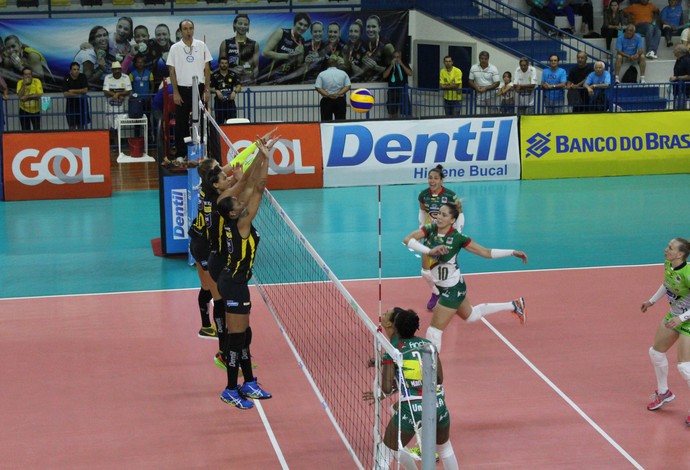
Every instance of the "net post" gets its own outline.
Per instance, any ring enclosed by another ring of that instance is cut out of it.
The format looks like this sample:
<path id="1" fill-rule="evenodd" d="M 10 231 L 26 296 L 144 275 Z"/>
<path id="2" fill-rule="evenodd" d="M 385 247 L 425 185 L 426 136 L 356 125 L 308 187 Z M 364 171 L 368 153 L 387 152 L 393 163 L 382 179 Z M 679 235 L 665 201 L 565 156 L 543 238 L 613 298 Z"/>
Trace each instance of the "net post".
<path id="1" fill-rule="evenodd" d="M 437 383 L 437 370 L 438 366 L 437 357 L 437 350 L 432 344 L 428 343 L 421 348 L 422 356 L 422 440 L 421 446 L 422 462 L 422 470 L 430 470 L 436 468 L 435 456 L 436 446 L 436 415 L 437 399 L 436 395 Z"/>

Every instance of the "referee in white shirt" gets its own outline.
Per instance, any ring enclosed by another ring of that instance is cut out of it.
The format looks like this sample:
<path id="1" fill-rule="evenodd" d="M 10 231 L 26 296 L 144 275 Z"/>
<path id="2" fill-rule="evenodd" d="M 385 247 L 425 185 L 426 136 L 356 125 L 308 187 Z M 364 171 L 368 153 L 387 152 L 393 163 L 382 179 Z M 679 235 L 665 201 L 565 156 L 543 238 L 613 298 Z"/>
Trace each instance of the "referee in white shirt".
<path id="1" fill-rule="evenodd" d="M 351 87 L 350 79 L 347 73 L 337 68 L 337 62 L 336 58 L 332 57 L 327 61 L 328 68 L 320 73 L 317 77 L 315 84 L 316 90 L 322 97 L 320 102 L 321 120 L 323 122 L 335 120 L 345 120 L 347 104 L 345 96 Z"/>
<path id="2" fill-rule="evenodd" d="M 212 59 L 211 53 L 204 42 L 193 38 L 194 32 L 194 24 L 190 19 L 185 19 L 180 22 L 179 27 L 182 34 L 182 39 L 171 46 L 166 63 L 169 69 L 170 80 L 173 87 L 173 99 L 176 106 L 175 115 L 176 124 L 175 129 L 176 157 L 187 159 L 187 145 L 183 140 L 190 135 L 189 117 L 192 111 L 192 92 L 193 76 L 199 77 L 199 93 L 206 103 L 210 98 L 210 89 L 204 85 L 210 83 L 210 63 Z M 200 133 L 204 135 L 203 128 Z"/>

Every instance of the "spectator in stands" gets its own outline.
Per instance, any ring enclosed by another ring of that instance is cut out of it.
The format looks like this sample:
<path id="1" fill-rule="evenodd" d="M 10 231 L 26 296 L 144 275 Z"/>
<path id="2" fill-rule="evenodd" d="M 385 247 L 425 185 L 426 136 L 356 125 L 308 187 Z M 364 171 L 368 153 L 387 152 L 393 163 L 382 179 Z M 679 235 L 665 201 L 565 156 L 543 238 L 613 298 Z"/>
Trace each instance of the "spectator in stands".
<path id="1" fill-rule="evenodd" d="M 326 47 L 326 57 L 335 57 L 338 64 L 338 68 L 343 69 L 345 68 L 344 44 L 341 38 L 341 26 L 336 22 L 331 22 L 328 26 L 327 35 L 328 33 L 328 43 Z"/>
<path id="2" fill-rule="evenodd" d="M 453 65 L 453 60 L 451 56 L 444 56 L 444 67 L 440 72 L 440 87 L 443 91 L 444 107 L 445 116 L 457 116 L 461 115 L 462 107 L 462 71 Z"/>
<path id="3" fill-rule="evenodd" d="M 75 56 L 73 60 L 80 65 L 80 72 L 84 73 L 90 86 L 94 88 L 101 88 L 105 76 L 110 73 L 112 61 L 107 58 L 109 32 L 103 26 L 94 26 L 90 31 L 87 43 L 82 44 L 79 51 Z"/>
<path id="4" fill-rule="evenodd" d="M 302 83 L 313 83 L 320 72 L 325 68 L 326 62 L 326 43 L 323 39 L 324 31 L 324 24 L 320 21 L 316 21 L 311 24 L 310 30 L 311 32 L 311 38 L 305 44 L 304 50 Z"/>
<path id="5" fill-rule="evenodd" d="M 486 51 L 479 52 L 479 63 L 474 65 L 470 68 L 468 84 L 475 90 L 475 100 L 478 114 L 495 114 L 497 111 L 497 98 L 496 91 L 500 84 L 500 76 L 497 68 L 489 63 L 490 54 Z"/>
<path id="6" fill-rule="evenodd" d="M 628 23 L 628 17 L 620 8 L 620 2 L 616 0 L 612 0 L 604 12 L 603 22 L 601 32 L 602 36 L 606 39 L 606 49 L 610 51 L 612 39 L 617 38 L 620 33 Z"/>
<path id="7" fill-rule="evenodd" d="M 401 115 L 405 117 L 411 116 L 411 108 L 406 87 L 408 83 L 408 77 L 413 75 L 411 67 L 402 60 L 400 51 L 393 52 L 393 59 L 390 64 L 383 73 L 383 79 L 387 80 L 389 89 L 387 95 L 387 107 L 390 118 L 396 119 Z"/>
<path id="8" fill-rule="evenodd" d="M 660 23 L 662 31 L 662 35 L 666 38 L 666 44 L 668 48 L 673 46 L 672 36 L 677 34 L 679 28 L 683 22 L 683 11 L 681 6 L 679 0 L 668 0 L 668 5 L 661 10 L 660 17 Z"/>
<path id="9" fill-rule="evenodd" d="M 43 95 L 43 88 L 40 79 L 33 77 L 33 72 L 31 68 L 27 66 L 22 71 L 22 80 L 18 81 L 16 91 L 20 101 L 19 106 L 19 118 L 22 131 L 36 130 L 40 130 L 41 126 L 41 98 Z"/>
<path id="10" fill-rule="evenodd" d="M 497 95 L 501 100 L 500 107 L 502 115 L 510 115 L 515 113 L 515 94 L 514 85 L 512 81 L 512 76 L 511 72 L 507 71 L 502 74 L 502 80 L 497 91 Z"/>
<path id="11" fill-rule="evenodd" d="M 335 120 L 344 120 L 346 116 L 347 103 L 345 96 L 351 87 L 350 78 L 346 72 L 337 68 L 337 59 L 334 57 L 330 57 L 327 62 L 328 68 L 317 76 L 315 88 L 321 97 L 320 103 L 321 121 L 324 122 Z"/>
<path id="12" fill-rule="evenodd" d="M 591 0 L 570 0 L 570 5 L 575 14 L 582 16 L 582 32 L 586 35 L 583 37 L 589 37 L 596 36 L 594 33 L 594 25 L 593 6 Z"/>
<path id="13" fill-rule="evenodd" d="M 560 58 L 554 54 L 549 57 L 550 67 L 543 71 L 541 86 L 543 93 L 544 110 L 546 114 L 551 114 L 564 112 L 565 96 L 564 92 L 567 81 L 567 76 L 565 70 L 559 66 Z"/>
<path id="14" fill-rule="evenodd" d="M 640 0 L 640 3 L 635 3 L 623 10 L 630 18 L 630 22 L 636 27 L 636 32 L 645 37 L 646 57 L 652 59 L 658 59 L 657 54 L 658 46 L 660 41 L 661 33 L 660 29 L 655 24 L 659 16 L 659 9 L 654 5 L 649 3 L 649 0 Z"/>
<path id="15" fill-rule="evenodd" d="M 544 32 L 550 35 L 554 35 L 556 33 L 554 23 L 555 25 L 555 15 L 553 11 L 548 8 L 549 0 L 526 0 L 531 9 L 529 11 L 529 15 L 534 17 L 546 24 L 540 24 L 540 26 Z"/>
<path id="16" fill-rule="evenodd" d="M 597 61 L 594 65 L 594 71 L 590 73 L 585 81 L 584 86 L 589 96 L 589 111 L 604 111 L 608 110 L 609 102 L 606 88 L 607 89 L 611 84 L 611 77 L 609 72 L 605 70 L 605 64 L 601 61 Z"/>
<path id="17" fill-rule="evenodd" d="M 81 73 L 79 65 L 76 61 L 70 64 L 70 73 L 64 78 L 63 93 L 66 98 L 66 117 L 68 124 L 70 130 L 84 129 L 90 121 L 90 116 L 87 96 L 88 90 L 88 83 L 85 74 Z"/>
<path id="18" fill-rule="evenodd" d="M 5 39 L 3 54 L 3 66 L 8 69 L 23 75 L 23 70 L 27 67 L 32 70 L 32 76 L 40 81 L 45 81 L 46 76 L 52 77 L 48 64 L 42 53 L 35 49 L 22 43 L 18 37 L 14 35 L 9 35 Z"/>
<path id="19" fill-rule="evenodd" d="M 343 50 L 343 54 L 345 62 L 345 69 L 350 77 L 354 81 L 359 81 L 362 74 L 362 60 L 365 54 L 365 49 L 362 41 L 363 25 L 362 21 L 357 18 L 350 26 L 348 30 L 348 41 Z"/>
<path id="20" fill-rule="evenodd" d="M 538 83 L 537 76 L 537 72 L 535 68 L 529 64 L 528 58 L 522 57 L 519 61 L 519 66 L 515 71 L 513 78 L 514 91 L 516 95 L 517 109 L 518 114 L 532 114 L 534 111 L 534 91 Z"/>
<path id="21" fill-rule="evenodd" d="M 238 14 L 233 21 L 233 30 L 236 36 L 224 40 L 220 45 L 219 58 L 228 58 L 230 70 L 240 79 L 240 83 L 244 85 L 252 85 L 256 83 L 259 68 L 260 52 L 259 43 L 247 36 L 250 25 L 250 20 L 248 15 L 244 14 Z"/>
<path id="22" fill-rule="evenodd" d="M 615 81 L 620 83 L 620 70 L 623 63 L 628 62 L 632 64 L 638 64 L 640 69 L 640 83 L 645 83 L 646 60 L 643 47 L 643 41 L 640 35 L 636 33 L 636 27 L 632 24 L 625 26 L 624 34 L 618 37 L 617 44 L 617 52 L 615 64 Z"/>
<path id="23" fill-rule="evenodd" d="M 376 15 L 372 15 L 367 18 L 365 26 L 367 37 L 365 44 L 366 52 L 362 60 L 362 64 L 363 72 L 362 81 L 369 82 L 381 81 L 383 72 L 388 66 L 392 60 L 395 49 L 391 43 L 381 37 L 381 19 Z"/>
<path id="24" fill-rule="evenodd" d="M 218 69 L 212 73 L 210 82 L 211 94 L 214 95 L 214 116 L 218 124 L 223 124 L 226 120 L 237 117 L 237 112 L 235 100 L 241 89 L 240 78 L 230 69 L 228 57 L 219 59 L 218 63 L 219 65 Z"/>
<path id="25" fill-rule="evenodd" d="M 109 54 L 114 57 L 114 60 L 121 62 L 131 53 L 131 46 L 130 42 L 133 38 L 133 22 L 131 17 L 122 17 L 117 20 L 114 34 L 111 37 L 109 43 Z"/>
<path id="26" fill-rule="evenodd" d="M 674 100 L 674 109 L 678 110 L 682 110 L 686 109 L 686 104 L 687 100 L 690 95 L 690 54 L 687 45 L 678 44 L 674 47 L 673 52 L 676 57 L 676 61 L 674 65 L 673 74 L 669 80 L 673 82 Z"/>
<path id="27" fill-rule="evenodd" d="M 577 54 L 577 64 L 572 68 L 568 74 L 566 83 L 568 103 L 572 108 L 574 113 L 586 112 L 587 108 L 586 103 L 589 101 L 587 91 L 584 87 L 585 79 L 594 71 L 594 67 L 589 63 L 587 53 L 580 50 Z"/>
<path id="28" fill-rule="evenodd" d="M 128 76 L 122 73 L 122 68 L 120 62 L 113 62 L 111 67 L 113 72 L 105 77 L 103 85 L 103 90 L 104 94 L 108 100 L 106 109 L 108 122 L 110 129 L 116 129 L 117 115 L 125 113 L 125 98 L 131 94 L 132 88 L 130 80 Z"/>
<path id="29" fill-rule="evenodd" d="M 265 81 L 269 84 L 284 84 L 300 82 L 302 77 L 298 72 L 304 60 L 304 35 L 311 24 L 311 17 L 306 12 L 299 12 L 294 17 L 292 28 L 279 28 L 272 33 L 267 42 L 262 55 L 271 61 L 268 71 L 265 75 Z"/>
<path id="30" fill-rule="evenodd" d="M 570 5 L 570 0 L 550 0 L 550 1 L 547 7 L 553 12 L 554 16 L 566 16 L 569 24 L 569 28 L 564 29 L 563 31 L 570 34 L 575 34 L 576 30 L 575 23 L 575 14 L 573 9 Z"/>

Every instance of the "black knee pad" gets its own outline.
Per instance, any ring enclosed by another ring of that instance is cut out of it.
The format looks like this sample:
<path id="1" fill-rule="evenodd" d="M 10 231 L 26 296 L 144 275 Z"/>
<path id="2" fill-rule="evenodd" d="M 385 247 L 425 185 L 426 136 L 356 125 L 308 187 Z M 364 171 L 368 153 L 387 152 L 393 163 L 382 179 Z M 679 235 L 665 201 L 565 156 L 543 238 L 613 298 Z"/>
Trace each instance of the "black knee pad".
<path id="1" fill-rule="evenodd" d="M 233 351 L 239 353 L 242 349 L 245 342 L 245 336 L 246 336 L 244 332 L 240 333 L 228 333 L 226 346 L 228 350 L 228 352 Z"/>
<path id="2" fill-rule="evenodd" d="M 247 348 L 251 344 L 252 336 L 252 332 L 251 327 L 247 327 L 247 328 L 245 331 L 245 340 L 244 347 Z"/>

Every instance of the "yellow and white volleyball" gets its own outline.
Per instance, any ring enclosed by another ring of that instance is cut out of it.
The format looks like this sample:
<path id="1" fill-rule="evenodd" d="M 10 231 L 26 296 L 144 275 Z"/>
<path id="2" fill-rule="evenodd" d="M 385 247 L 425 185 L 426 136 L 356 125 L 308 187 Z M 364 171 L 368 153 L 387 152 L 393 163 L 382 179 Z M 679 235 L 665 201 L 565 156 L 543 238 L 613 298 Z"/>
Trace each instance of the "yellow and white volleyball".
<path id="1" fill-rule="evenodd" d="M 360 88 L 353 91 L 350 96 L 350 105 L 353 111 L 360 113 L 365 113 L 371 110 L 374 103 L 374 96 L 369 90 L 364 88 Z"/>

